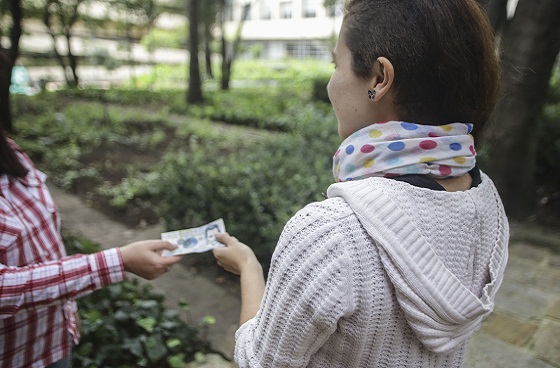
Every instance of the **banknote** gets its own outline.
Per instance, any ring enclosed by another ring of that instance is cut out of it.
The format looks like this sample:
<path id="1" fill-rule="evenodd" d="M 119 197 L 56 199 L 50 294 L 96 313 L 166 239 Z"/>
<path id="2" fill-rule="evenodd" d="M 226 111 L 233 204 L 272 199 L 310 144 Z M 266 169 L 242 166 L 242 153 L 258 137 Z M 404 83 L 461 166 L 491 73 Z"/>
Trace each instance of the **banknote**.
<path id="1" fill-rule="evenodd" d="M 166 256 L 175 255 L 179 255 L 191 253 L 199 253 L 208 251 L 224 245 L 216 240 L 215 235 L 216 233 L 225 232 L 225 227 L 223 219 L 221 218 L 199 227 L 167 232 L 161 234 L 161 239 L 169 242 L 178 245 L 178 248 L 172 251 L 163 250 L 162 255 Z"/>

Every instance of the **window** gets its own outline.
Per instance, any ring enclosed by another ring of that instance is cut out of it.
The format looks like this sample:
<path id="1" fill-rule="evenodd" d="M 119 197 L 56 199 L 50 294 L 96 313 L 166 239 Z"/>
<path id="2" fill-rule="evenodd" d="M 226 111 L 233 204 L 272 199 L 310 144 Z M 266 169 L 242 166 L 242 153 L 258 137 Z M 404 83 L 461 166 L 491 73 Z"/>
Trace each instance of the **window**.
<path id="1" fill-rule="evenodd" d="M 288 19 L 292 18 L 292 1 L 285 1 L 280 3 L 280 18 L 283 19 Z"/>
<path id="2" fill-rule="evenodd" d="M 329 17 L 333 17 L 340 16 L 343 14 L 343 10 L 344 4 L 343 6 L 343 1 L 339 0 L 334 0 L 332 5 L 327 6 L 327 13 Z"/>
<path id="3" fill-rule="evenodd" d="M 303 0 L 302 3 L 302 13 L 304 18 L 312 18 L 317 16 L 317 10 L 319 6 L 319 1 L 317 0 Z"/>
<path id="4" fill-rule="evenodd" d="M 303 59 L 310 58 L 327 60 L 330 57 L 331 53 L 327 46 L 323 42 L 319 41 L 313 41 L 308 40 L 304 41 L 296 41 L 288 42 L 285 46 L 286 54 L 290 57 L 298 59 Z"/>
<path id="5" fill-rule="evenodd" d="M 261 0 L 260 3 L 260 18 L 264 20 L 272 19 L 271 18 L 271 0 Z"/>

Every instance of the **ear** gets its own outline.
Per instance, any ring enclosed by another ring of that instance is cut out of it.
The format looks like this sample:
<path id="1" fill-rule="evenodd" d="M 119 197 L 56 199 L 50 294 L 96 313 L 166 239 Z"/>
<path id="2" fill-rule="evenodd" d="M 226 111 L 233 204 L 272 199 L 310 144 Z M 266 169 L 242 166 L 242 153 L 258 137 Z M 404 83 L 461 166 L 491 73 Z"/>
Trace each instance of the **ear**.
<path id="1" fill-rule="evenodd" d="M 394 79 L 394 69 L 392 64 L 387 58 L 383 57 L 379 57 L 375 62 L 373 68 L 373 75 L 371 81 L 371 88 L 375 90 L 376 93 L 374 101 L 378 101 L 384 96 L 391 90 Z"/>

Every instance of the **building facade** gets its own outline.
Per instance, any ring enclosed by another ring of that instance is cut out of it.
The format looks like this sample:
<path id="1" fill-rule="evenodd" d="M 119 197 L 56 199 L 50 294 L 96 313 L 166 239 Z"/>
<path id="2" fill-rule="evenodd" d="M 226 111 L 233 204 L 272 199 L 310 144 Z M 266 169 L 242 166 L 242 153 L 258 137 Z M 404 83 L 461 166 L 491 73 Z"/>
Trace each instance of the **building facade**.
<path id="1" fill-rule="evenodd" d="M 226 34 L 231 37 L 235 34 L 240 22 L 243 12 L 243 7 L 250 2 L 250 8 L 242 29 L 243 51 L 242 57 L 255 57 L 271 59 L 294 58 L 302 59 L 307 58 L 327 59 L 331 57 L 331 53 L 334 46 L 334 40 L 339 31 L 342 20 L 342 1 L 336 1 L 337 5 L 327 8 L 323 7 L 323 0 L 242 0 L 234 2 L 234 5 L 225 25 Z"/>

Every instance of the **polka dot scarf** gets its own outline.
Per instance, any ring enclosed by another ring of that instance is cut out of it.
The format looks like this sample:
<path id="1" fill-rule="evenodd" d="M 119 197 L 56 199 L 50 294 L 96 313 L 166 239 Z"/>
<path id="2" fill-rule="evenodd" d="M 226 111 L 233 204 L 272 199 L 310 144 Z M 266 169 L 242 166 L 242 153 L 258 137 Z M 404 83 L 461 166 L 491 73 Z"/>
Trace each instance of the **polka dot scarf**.
<path id="1" fill-rule="evenodd" d="M 371 176 L 393 177 L 407 174 L 414 174 L 427 175 L 434 178 L 442 178 L 459 176 L 474 168 L 476 162 L 473 136 L 469 134 L 472 130 L 472 124 L 455 123 L 439 126 L 432 126 L 396 121 L 390 121 L 383 123 L 376 123 L 357 131 L 344 140 L 334 156 L 333 171 L 335 179 L 339 182 L 358 179 Z"/>

